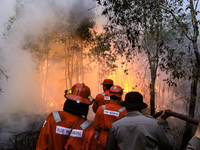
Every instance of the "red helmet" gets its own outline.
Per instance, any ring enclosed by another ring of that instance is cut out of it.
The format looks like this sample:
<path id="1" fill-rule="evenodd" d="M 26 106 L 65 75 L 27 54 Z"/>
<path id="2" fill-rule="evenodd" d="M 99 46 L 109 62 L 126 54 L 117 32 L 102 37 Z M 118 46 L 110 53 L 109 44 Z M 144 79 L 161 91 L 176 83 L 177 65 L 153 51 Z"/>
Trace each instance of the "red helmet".
<path id="1" fill-rule="evenodd" d="M 111 79 L 105 79 L 101 84 L 101 85 L 108 84 L 109 84 L 113 85 L 113 80 Z"/>
<path id="2" fill-rule="evenodd" d="M 118 97 L 122 97 L 123 91 L 123 90 L 120 86 L 116 85 L 115 85 L 111 87 L 109 92 L 111 97 L 113 95 L 114 95 Z"/>
<path id="3" fill-rule="evenodd" d="M 78 83 L 72 86 L 72 87 L 65 96 L 67 98 L 71 100 L 73 100 L 77 102 L 78 103 L 82 103 L 87 104 L 89 105 L 93 103 L 90 100 L 90 88 L 83 83 Z"/>

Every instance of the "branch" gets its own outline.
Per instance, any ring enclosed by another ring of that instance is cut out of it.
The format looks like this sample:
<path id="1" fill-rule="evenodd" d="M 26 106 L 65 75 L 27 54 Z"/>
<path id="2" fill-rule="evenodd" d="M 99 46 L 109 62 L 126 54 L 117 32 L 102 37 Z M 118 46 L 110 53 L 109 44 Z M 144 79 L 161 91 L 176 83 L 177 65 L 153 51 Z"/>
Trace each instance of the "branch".
<path id="1" fill-rule="evenodd" d="M 197 0 L 196 6 L 195 7 L 195 11 L 197 8 L 199 0 Z"/>
<path id="2" fill-rule="evenodd" d="M 189 36 L 182 25 L 181 24 L 181 23 L 175 15 L 171 9 L 167 7 L 162 5 L 161 3 L 160 5 L 161 9 L 163 9 L 170 12 L 179 25 L 186 36 L 189 40 L 192 40 L 190 36 L 189 38 Z"/>

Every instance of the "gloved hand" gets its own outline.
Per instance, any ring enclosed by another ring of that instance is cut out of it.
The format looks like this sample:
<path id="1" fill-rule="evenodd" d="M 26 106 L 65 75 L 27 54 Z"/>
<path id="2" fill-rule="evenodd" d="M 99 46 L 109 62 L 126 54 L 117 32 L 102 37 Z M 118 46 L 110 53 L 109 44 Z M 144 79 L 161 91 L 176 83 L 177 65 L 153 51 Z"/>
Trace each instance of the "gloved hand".
<path id="1" fill-rule="evenodd" d="M 165 111 L 164 109 L 159 119 L 160 122 L 165 122 L 166 120 L 166 119 L 170 116 L 166 114 Z"/>

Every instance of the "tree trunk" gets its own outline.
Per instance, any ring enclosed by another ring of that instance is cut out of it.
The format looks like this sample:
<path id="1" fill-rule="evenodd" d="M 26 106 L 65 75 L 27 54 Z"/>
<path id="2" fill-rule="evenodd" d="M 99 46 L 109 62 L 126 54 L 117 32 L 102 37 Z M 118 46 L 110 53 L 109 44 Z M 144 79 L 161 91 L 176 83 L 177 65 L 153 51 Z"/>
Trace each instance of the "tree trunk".
<path id="1" fill-rule="evenodd" d="M 46 74 L 44 83 L 43 98 L 42 98 L 45 103 L 43 106 L 44 106 L 44 108 L 45 110 L 48 102 L 47 99 L 48 101 L 48 94 L 47 96 L 48 92 L 48 84 L 47 86 L 48 81 L 48 77 L 49 69 L 48 65 L 49 61 L 49 52 L 48 43 L 47 39 L 45 39 L 44 44 L 44 50 L 46 54 Z"/>
<path id="2" fill-rule="evenodd" d="M 76 83 L 80 82 L 79 81 L 80 71 L 80 62 L 79 53 L 81 52 L 77 52 L 75 58 L 76 58 L 75 62 L 77 63 L 75 63 L 76 67 L 75 66 L 76 70 L 75 68 L 76 71 L 75 73 L 76 75 Z M 77 41 L 76 39 L 76 43 L 77 45 Z"/>
<path id="3" fill-rule="evenodd" d="M 65 82 L 66 90 L 68 88 L 67 85 L 67 52 L 66 47 L 67 45 L 65 40 L 64 48 L 65 60 Z"/>
<path id="4" fill-rule="evenodd" d="M 195 66 L 194 65 L 193 72 L 193 76 L 191 85 L 190 98 L 189 107 L 189 111 L 188 115 L 193 118 L 194 118 L 195 108 L 196 104 L 197 90 L 198 80 L 198 76 L 196 76 L 196 75 L 198 68 Z M 191 138 L 192 136 L 192 128 L 193 126 L 188 122 L 187 121 L 184 134 L 182 138 L 182 140 L 181 149 L 179 150 L 185 150 L 185 149 L 187 145 L 187 144 Z"/>
<path id="5" fill-rule="evenodd" d="M 84 71 L 83 58 L 83 41 L 81 39 L 81 72 L 82 82 L 84 82 Z"/>
<path id="6" fill-rule="evenodd" d="M 194 48 L 194 52 L 196 59 L 195 65 L 193 69 L 193 75 L 192 79 L 190 95 L 189 110 L 188 115 L 193 118 L 194 118 L 195 109 L 197 94 L 197 87 L 199 79 L 200 67 L 200 54 L 198 50 L 197 41 L 199 33 L 198 28 L 198 23 L 196 18 L 196 14 L 193 3 L 193 0 L 190 0 L 190 7 L 192 19 L 192 22 L 194 34 L 192 38 L 193 48 Z M 188 124 L 187 122 L 184 134 L 182 139 L 181 150 L 184 150 L 192 135 L 192 126 L 189 122 Z"/>
<path id="7" fill-rule="evenodd" d="M 69 43 L 67 51 L 68 59 L 67 63 L 68 69 L 68 79 L 70 88 L 72 87 L 72 83 L 71 79 L 72 81 L 71 77 L 71 73 L 72 73 L 70 69 L 71 69 L 70 62 L 72 55 L 71 57 L 70 51 L 71 47 L 70 46 L 71 40 L 69 36 Z"/>
<path id="8" fill-rule="evenodd" d="M 157 13 L 156 20 L 154 20 L 149 24 L 153 27 L 155 26 L 156 33 L 155 35 L 153 34 L 148 35 L 147 28 L 147 23 L 146 14 L 144 14 L 145 29 L 145 33 L 144 38 L 145 36 L 145 42 L 146 50 L 148 55 L 148 59 L 150 67 L 151 76 L 150 91 L 150 113 L 151 115 L 155 114 L 155 84 L 157 73 L 158 62 L 159 58 L 158 53 L 160 46 L 160 33 L 159 35 L 160 29 L 160 21 L 159 19 L 160 11 L 161 10 L 157 9 Z M 155 36 L 154 40 L 156 44 L 156 46 L 152 48 L 154 48 L 154 52 L 153 53 L 150 51 L 150 47 L 147 45 L 150 43 L 148 39 L 150 38 L 147 36 L 151 36 L 153 37 Z M 155 1 L 156 4 L 154 5 L 157 5 L 157 8 L 159 8 L 158 5 L 160 5 Z M 145 11 L 145 6 L 144 9 Z"/>
<path id="9" fill-rule="evenodd" d="M 73 82 L 74 68 L 74 48 L 72 49 L 71 60 L 71 64 L 70 69 L 71 67 L 70 80 L 70 87 L 72 87 Z M 75 44 L 75 38 L 74 40 L 74 46 Z"/>
<path id="10" fill-rule="evenodd" d="M 155 86 L 156 74 L 156 70 L 153 68 L 151 68 L 151 76 L 150 91 L 150 97 L 151 95 L 150 100 L 151 114 L 151 115 L 155 114 Z"/>
<path id="11" fill-rule="evenodd" d="M 98 64 L 98 71 L 97 75 L 98 85 L 98 93 L 100 93 L 100 89 L 99 86 L 101 81 L 99 80 L 101 80 L 100 77 L 100 67 L 99 56 L 97 56 L 98 58 L 98 62 L 97 60 Z"/>

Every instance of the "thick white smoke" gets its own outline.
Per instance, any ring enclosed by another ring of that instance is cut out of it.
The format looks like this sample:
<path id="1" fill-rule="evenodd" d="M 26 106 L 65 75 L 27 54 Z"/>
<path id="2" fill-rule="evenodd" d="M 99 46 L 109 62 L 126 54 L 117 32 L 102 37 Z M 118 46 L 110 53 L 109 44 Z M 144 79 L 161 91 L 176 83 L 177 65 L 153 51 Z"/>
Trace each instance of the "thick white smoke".
<path id="1" fill-rule="evenodd" d="M 82 21 L 83 17 L 94 17 L 94 13 L 87 10 L 96 4 L 91 1 L 87 1 L 87 5 L 83 5 L 83 0 L 64 1 L 60 0 L 55 1 L 53 9 L 46 1 L 38 1 L 24 0 L 26 6 L 23 10 L 18 19 L 11 24 L 11 28 L 9 32 L 9 36 L 4 40 L 1 34 L 0 47 L 0 59 L 1 67 L 5 70 L 5 74 L 9 76 L 8 81 L 2 74 L 0 84 L 3 91 L 0 96 L 0 138 L 5 138 L 9 137 L 7 131 L 21 132 L 29 128 L 32 122 L 36 121 L 32 114 L 36 115 L 39 114 L 47 113 L 54 110 L 62 110 L 63 105 L 65 100 L 64 96 L 65 87 L 63 83 L 57 84 L 55 83 L 57 75 L 53 73 L 58 71 L 56 69 L 49 74 L 53 75 L 49 84 L 48 92 L 49 96 L 48 101 L 43 102 L 43 89 L 44 83 L 42 79 L 46 75 L 37 72 L 36 65 L 33 60 L 30 51 L 24 50 L 23 48 L 24 42 L 28 36 L 36 37 L 46 31 L 46 27 L 48 26 L 48 30 L 54 30 L 57 19 L 56 12 L 62 11 L 62 13 L 67 14 L 72 8 L 75 12 L 80 11 L 79 16 L 75 16 L 78 18 L 76 22 L 77 26 Z M 16 15 L 15 7 L 16 5 L 15 0 L 1 0 L 0 13 L 0 31 L 5 33 L 5 23 L 7 23 L 12 16 Z M 55 102 L 59 103 L 53 107 Z M 47 106 L 53 106 L 48 109 Z M 22 1 L 17 1 L 22 4 Z M 84 83 L 89 86 L 89 83 Z"/>

